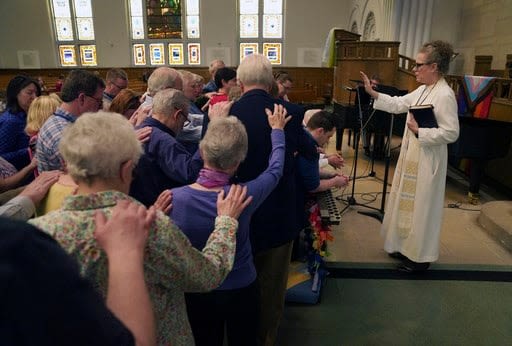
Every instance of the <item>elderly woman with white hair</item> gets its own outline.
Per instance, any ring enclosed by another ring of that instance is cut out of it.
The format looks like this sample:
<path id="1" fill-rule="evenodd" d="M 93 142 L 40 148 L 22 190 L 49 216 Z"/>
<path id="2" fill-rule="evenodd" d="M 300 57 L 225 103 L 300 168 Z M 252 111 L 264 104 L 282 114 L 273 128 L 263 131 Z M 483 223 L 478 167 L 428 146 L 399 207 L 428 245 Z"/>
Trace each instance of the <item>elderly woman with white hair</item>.
<path id="1" fill-rule="evenodd" d="M 251 205 L 240 215 L 235 258 L 233 269 L 218 289 L 208 293 L 191 293 L 186 295 L 187 309 L 196 345 L 223 345 L 224 330 L 226 326 L 228 345 L 256 345 L 259 320 L 259 302 L 255 268 L 252 255 L 249 230 L 250 220 L 255 211 L 273 190 L 282 176 L 284 159 L 285 145 L 284 126 L 292 117 L 286 117 L 286 110 L 280 105 L 274 105 L 274 112 L 266 110 L 269 125 L 272 129 L 271 134 L 272 148 L 267 169 L 255 179 L 246 183 L 247 191 L 253 199 Z M 189 238 L 193 246 L 199 249 L 203 248 L 210 236 L 215 217 L 215 201 L 219 192 L 226 192 L 232 189 L 231 179 L 246 156 L 248 145 L 247 133 L 243 124 L 235 117 L 213 119 L 199 147 L 204 163 L 196 183 L 173 189 L 173 207 L 169 215 Z"/>
<path id="2" fill-rule="evenodd" d="M 82 274 L 95 283 L 104 295 L 107 287 L 107 258 L 98 245 L 94 233 L 94 219 L 96 211 L 102 211 L 110 218 L 112 208 L 121 200 L 134 200 L 127 195 L 132 177 L 132 171 L 143 151 L 132 127 L 120 114 L 101 112 L 82 115 L 66 130 L 60 143 L 60 152 L 66 162 L 67 171 L 78 185 L 77 194 L 66 198 L 61 209 L 32 220 L 31 223 L 53 236 L 79 263 Z M 167 216 L 159 211 L 150 232 L 145 255 L 145 274 L 158 323 L 158 344 L 191 345 L 193 340 L 186 314 L 183 291 L 208 291 L 217 287 L 231 270 L 235 248 L 235 237 L 238 226 L 237 218 L 251 199 L 245 200 L 245 190 L 238 186 L 224 199 L 223 193 L 218 194 L 217 209 L 210 237 L 201 251 L 192 247 L 188 239 Z"/>

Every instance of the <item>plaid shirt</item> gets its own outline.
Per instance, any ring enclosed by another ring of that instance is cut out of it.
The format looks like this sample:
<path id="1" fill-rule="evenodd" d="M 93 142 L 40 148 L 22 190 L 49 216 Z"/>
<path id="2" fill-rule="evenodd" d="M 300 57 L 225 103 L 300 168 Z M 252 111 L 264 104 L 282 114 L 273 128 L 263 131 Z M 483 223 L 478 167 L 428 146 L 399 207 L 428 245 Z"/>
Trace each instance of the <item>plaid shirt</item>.
<path id="1" fill-rule="evenodd" d="M 38 171 L 40 172 L 52 170 L 63 170 L 63 161 L 60 155 L 58 148 L 62 135 L 63 130 L 77 119 L 78 117 L 60 108 L 58 108 L 53 115 L 44 123 L 39 132 L 36 147 L 36 157 L 38 161 Z"/>

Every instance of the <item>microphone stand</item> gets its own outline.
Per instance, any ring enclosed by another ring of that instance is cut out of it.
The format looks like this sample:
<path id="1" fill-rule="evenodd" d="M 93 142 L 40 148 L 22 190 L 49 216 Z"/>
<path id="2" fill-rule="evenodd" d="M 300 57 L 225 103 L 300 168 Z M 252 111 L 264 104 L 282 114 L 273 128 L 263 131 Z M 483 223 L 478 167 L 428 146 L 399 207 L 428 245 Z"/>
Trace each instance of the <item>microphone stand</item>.
<path id="1" fill-rule="evenodd" d="M 390 162 L 391 152 L 391 141 L 393 130 L 394 118 L 394 114 L 391 113 L 390 126 L 388 136 L 388 140 L 386 146 L 385 169 L 384 175 L 382 196 L 380 209 L 372 208 L 377 211 L 358 211 L 360 214 L 372 217 L 376 219 L 382 223 L 385 211 L 385 203 L 387 192 L 387 188 L 389 173 Z"/>
<path id="2" fill-rule="evenodd" d="M 353 172 L 352 181 L 352 189 L 351 194 L 346 201 L 347 205 L 341 210 L 340 214 L 353 205 L 357 205 L 372 209 L 379 211 L 379 209 L 363 204 L 358 203 L 354 197 L 355 189 L 355 184 L 357 172 L 357 167 L 359 147 L 359 143 L 360 135 L 362 128 L 362 117 L 361 98 L 359 92 L 359 88 L 356 88 L 356 91 L 358 99 L 358 106 L 360 127 L 358 131 L 354 132 L 355 140 L 355 151 Z"/>

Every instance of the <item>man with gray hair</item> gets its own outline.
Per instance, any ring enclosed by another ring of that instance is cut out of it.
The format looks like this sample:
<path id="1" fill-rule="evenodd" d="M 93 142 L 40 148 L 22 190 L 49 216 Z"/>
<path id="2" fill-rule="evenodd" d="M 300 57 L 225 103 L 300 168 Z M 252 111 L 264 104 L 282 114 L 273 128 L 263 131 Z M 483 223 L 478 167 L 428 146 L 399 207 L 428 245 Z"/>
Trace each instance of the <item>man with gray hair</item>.
<path id="1" fill-rule="evenodd" d="M 246 182 L 254 179 L 264 171 L 268 164 L 268 158 L 272 149 L 270 137 L 271 129 L 267 121 L 266 108 L 273 109 L 275 103 L 284 105 L 292 118 L 285 128 L 286 145 L 283 175 L 277 186 L 251 218 L 250 232 L 252 249 L 259 282 L 260 298 L 259 345 L 274 345 L 277 332 L 284 305 L 287 277 L 293 242 L 299 232 L 296 202 L 295 153 L 307 150 L 316 152 L 316 148 L 301 147 L 307 143 L 302 126 L 304 111 L 301 107 L 279 99 L 273 99 L 269 93 L 274 80 L 271 64 L 266 57 L 260 54 L 252 54 L 243 59 L 238 68 L 237 75 L 243 95 L 231 108 L 230 114 L 237 116 L 246 127 L 248 136 L 248 155 L 238 168 L 237 177 L 240 182 Z"/>
<path id="2" fill-rule="evenodd" d="M 144 145 L 144 153 L 134 171 L 134 178 L 130 190 L 130 195 L 148 206 L 152 205 L 162 191 L 192 183 L 196 178 L 203 163 L 198 151 L 193 155 L 175 138 L 188 120 L 189 101 L 181 91 L 174 89 L 164 89 L 155 94 L 153 100 L 153 111 L 152 116 L 145 119 L 137 128 L 141 128 L 147 126 L 153 128 L 148 141 Z"/>
<path id="3" fill-rule="evenodd" d="M 148 116 L 152 113 L 153 98 L 159 91 L 171 88 L 178 90 L 183 90 L 183 81 L 178 71 L 172 68 L 166 67 L 159 67 L 152 72 L 148 79 L 148 84 L 147 91 L 144 97 L 144 101 L 134 114 L 130 120 L 135 125 L 140 125 L 144 120 Z"/>

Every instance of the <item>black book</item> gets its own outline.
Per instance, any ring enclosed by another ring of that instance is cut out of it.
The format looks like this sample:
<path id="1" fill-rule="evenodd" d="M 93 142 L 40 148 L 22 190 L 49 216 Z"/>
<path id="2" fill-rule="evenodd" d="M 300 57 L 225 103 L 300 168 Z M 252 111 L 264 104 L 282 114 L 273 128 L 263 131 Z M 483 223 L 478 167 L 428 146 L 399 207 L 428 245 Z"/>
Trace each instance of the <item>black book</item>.
<path id="1" fill-rule="evenodd" d="M 419 126 L 419 128 L 437 128 L 438 124 L 433 111 L 434 105 L 428 104 L 426 105 L 418 105 L 412 106 L 408 109 L 411 112 Z"/>

